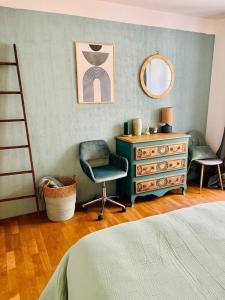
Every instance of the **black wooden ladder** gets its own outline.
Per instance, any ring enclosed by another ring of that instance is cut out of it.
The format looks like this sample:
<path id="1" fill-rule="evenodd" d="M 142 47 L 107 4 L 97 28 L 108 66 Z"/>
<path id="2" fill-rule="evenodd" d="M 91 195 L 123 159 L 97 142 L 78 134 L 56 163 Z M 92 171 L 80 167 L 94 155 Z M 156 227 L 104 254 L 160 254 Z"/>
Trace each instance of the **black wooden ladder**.
<path id="1" fill-rule="evenodd" d="M 1 202 L 16 200 L 32 198 L 35 198 L 37 211 L 37 212 L 39 216 L 39 208 L 38 197 L 37 193 L 35 175 L 31 147 L 28 127 L 25 106 L 23 92 L 21 79 L 18 58 L 16 44 L 13 44 L 14 54 L 15 58 L 15 62 L 0 62 L 0 67 L 3 66 L 15 66 L 16 68 L 19 86 L 19 91 L 0 91 L 0 95 L 6 95 L 11 94 L 13 95 L 18 94 L 20 95 L 23 114 L 23 118 L 13 119 L 2 119 L 1 118 L 0 123 L 13 122 L 24 122 L 26 134 L 26 141 L 27 141 L 25 145 L 10 146 L 0 147 L 0 150 L 8 150 L 13 149 L 28 148 L 29 154 L 30 165 L 30 169 L 28 170 L 17 171 L 15 172 L 0 173 L 0 176 L 7 176 L 25 174 L 32 174 L 33 187 L 34 191 L 33 194 L 28 195 L 24 195 L 15 197 L 7 198 L 0 199 L 0 203 Z"/>

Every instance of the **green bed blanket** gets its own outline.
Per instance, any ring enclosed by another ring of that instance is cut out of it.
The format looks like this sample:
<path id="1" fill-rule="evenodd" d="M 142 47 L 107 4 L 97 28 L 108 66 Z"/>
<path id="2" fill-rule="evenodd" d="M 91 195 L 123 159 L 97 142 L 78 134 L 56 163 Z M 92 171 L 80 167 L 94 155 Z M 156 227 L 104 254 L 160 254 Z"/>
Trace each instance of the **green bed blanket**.
<path id="1" fill-rule="evenodd" d="M 215 300 L 225 300 L 225 202 L 217 202 L 198 205 L 164 214 L 146 218 L 140 220 L 119 225 L 90 234 L 81 239 L 66 253 L 40 297 L 41 300 L 149 300 L 153 299 L 160 300 Z"/>

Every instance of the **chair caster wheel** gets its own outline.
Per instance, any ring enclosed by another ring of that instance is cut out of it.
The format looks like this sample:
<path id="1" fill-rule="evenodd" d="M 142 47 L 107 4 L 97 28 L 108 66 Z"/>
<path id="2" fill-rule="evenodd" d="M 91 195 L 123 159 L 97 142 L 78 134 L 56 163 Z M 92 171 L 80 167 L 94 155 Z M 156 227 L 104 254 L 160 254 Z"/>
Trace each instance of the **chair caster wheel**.
<path id="1" fill-rule="evenodd" d="M 122 212 L 126 212 L 126 208 L 122 208 Z"/>
<path id="2" fill-rule="evenodd" d="M 87 211 L 87 208 L 82 206 L 82 211 Z"/>
<path id="3" fill-rule="evenodd" d="M 98 215 L 98 220 L 100 220 L 98 221 L 103 220 L 103 215 Z"/>

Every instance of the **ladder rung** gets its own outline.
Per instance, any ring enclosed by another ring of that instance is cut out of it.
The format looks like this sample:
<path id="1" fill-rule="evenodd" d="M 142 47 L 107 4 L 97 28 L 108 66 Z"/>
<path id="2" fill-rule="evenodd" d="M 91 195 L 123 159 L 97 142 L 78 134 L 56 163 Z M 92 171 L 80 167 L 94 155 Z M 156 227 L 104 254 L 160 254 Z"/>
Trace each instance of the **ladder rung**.
<path id="1" fill-rule="evenodd" d="M 5 176 L 18 175 L 32 173 L 32 170 L 29 170 L 25 171 L 18 171 L 14 172 L 0 173 L 0 177 L 3 176 Z"/>
<path id="2" fill-rule="evenodd" d="M 21 94 L 21 92 L 19 91 L 0 91 L 0 94 Z"/>
<path id="3" fill-rule="evenodd" d="M 26 121 L 23 119 L 4 119 L 6 120 L 2 119 L 4 120 L 0 120 L 0 122 L 17 122 Z"/>
<path id="4" fill-rule="evenodd" d="M 16 66 L 16 62 L 0 62 L 0 66 Z"/>
<path id="5" fill-rule="evenodd" d="M 4 150 L 15 149 L 23 148 L 27 148 L 30 146 L 28 145 L 20 145 L 16 146 L 8 146 L 2 147 L 4 146 L 0 147 L 0 150 Z"/>
<path id="6" fill-rule="evenodd" d="M 15 197 L 7 198 L 0 199 L 0 202 L 10 201 L 15 200 L 25 199 L 30 198 L 36 198 L 36 195 L 34 194 L 30 194 L 32 195 L 27 195 Z"/>

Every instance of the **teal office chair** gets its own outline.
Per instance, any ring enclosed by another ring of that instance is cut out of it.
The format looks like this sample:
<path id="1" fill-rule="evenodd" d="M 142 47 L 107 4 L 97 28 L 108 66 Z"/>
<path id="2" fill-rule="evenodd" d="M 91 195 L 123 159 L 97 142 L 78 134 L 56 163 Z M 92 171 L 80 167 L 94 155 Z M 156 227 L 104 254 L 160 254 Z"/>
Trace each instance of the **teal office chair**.
<path id="1" fill-rule="evenodd" d="M 112 153 L 104 140 L 94 140 L 80 143 L 79 151 L 81 168 L 84 172 L 93 182 L 98 183 L 102 183 L 102 196 L 99 198 L 86 203 L 82 205 L 82 208 L 85 209 L 90 205 L 97 202 L 101 202 L 101 211 L 98 217 L 98 220 L 103 220 L 104 208 L 107 201 L 116 205 L 122 208 L 122 212 L 126 212 L 126 207 L 120 203 L 113 200 L 113 198 L 120 198 L 117 196 L 107 196 L 106 185 L 106 181 L 116 180 L 127 176 L 128 168 L 128 163 L 127 159 L 118 155 Z M 94 166 L 93 162 L 99 161 L 100 160 L 105 160 L 106 164 L 98 166 Z"/>

